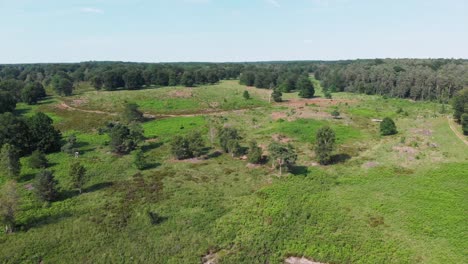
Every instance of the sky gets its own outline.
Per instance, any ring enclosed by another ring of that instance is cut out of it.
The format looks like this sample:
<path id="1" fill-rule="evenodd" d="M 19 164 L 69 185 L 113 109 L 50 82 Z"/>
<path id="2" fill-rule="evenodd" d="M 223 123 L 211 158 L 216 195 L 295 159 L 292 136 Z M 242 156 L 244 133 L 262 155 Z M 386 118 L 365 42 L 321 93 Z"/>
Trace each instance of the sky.
<path id="1" fill-rule="evenodd" d="M 468 58 L 468 0 L 265 0 L 64 0 L 0 0 L 0 63 L 72 62 L 91 61 L 180 62 L 192 61 L 223 62 L 288 60 L 327 60 L 377 58 Z"/>

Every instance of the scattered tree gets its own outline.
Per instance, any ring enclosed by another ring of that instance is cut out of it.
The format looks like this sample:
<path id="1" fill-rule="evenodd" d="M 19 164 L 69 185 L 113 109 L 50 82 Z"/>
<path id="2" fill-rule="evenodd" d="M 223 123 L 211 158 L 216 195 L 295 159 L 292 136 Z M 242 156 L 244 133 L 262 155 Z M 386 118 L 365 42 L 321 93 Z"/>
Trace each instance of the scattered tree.
<path id="1" fill-rule="evenodd" d="M 271 158 L 273 168 L 279 168 L 280 176 L 282 175 L 283 169 L 283 168 L 287 169 L 294 165 L 297 159 L 297 155 L 292 145 L 290 144 L 285 144 L 274 141 L 268 146 L 268 150 Z"/>
<path id="2" fill-rule="evenodd" d="M 171 151 L 175 158 L 180 160 L 185 159 L 191 158 L 198 157 L 202 155 L 205 148 L 205 143 L 200 132 L 196 131 L 192 131 L 189 135 L 185 136 L 181 136 L 179 135 L 174 137 L 171 143 Z"/>
<path id="3" fill-rule="evenodd" d="M 282 92 L 278 89 L 274 89 L 271 94 L 271 98 L 272 98 L 274 102 L 282 102 Z"/>
<path id="4" fill-rule="evenodd" d="M 53 120 L 45 114 L 41 112 L 38 112 L 28 120 L 29 134 L 33 143 L 33 148 L 40 150 L 46 153 L 55 151 L 60 150 L 61 146 L 61 133 L 53 127 Z"/>
<path id="5" fill-rule="evenodd" d="M 9 144 L 4 144 L 1 149 L 0 154 L 0 173 L 10 178 L 15 178 L 19 176 L 20 172 L 21 166 L 17 149 L 13 146 Z"/>
<path id="6" fill-rule="evenodd" d="M 133 162 L 137 169 L 142 170 L 144 170 L 147 166 L 147 162 L 146 164 L 144 153 L 141 149 L 137 149 L 134 154 L 134 158 Z"/>
<path id="7" fill-rule="evenodd" d="M 311 98 L 313 97 L 315 93 L 314 86 L 310 79 L 306 76 L 301 76 L 298 81 L 297 84 L 297 88 L 299 91 L 299 96 L 303 98 Z"/>
<path id="8" fill-rule="evenodd" d="M 41 83 L 37 82 L 33 82 L 35 83 L 29 83 L 25 85 L 21 91 L 21 100 L 26 103 L 30 105 L 35 104 L 42 98 L 46 96 L 46 94 L 44 88 Z"/>
<path id="9" fill-rule="evenodd" d="M 58 183 L 54 177 L 53 173 L 51 171 L 47 170 L 43 170 L 37 174 L 36 179 L 34 185 L 34 189 L 36 194 L 40 200 L 46 202 L 50 202 L 54 201 L 57 197 L 58 196 L 57 185 Z"/>
<path id="10" fill-rule="evenodd" d="M 464 135 L 468 135 L 468 113 L 463 113 L 465 114 L 462 114 L 461 118 L 461 122 L 462 128 Z"/>
<path id="11" fill-rule="evenodd" d="M 33 168 L 34 169 L 42 169 L 47 167 L 48 165 L 48 161 L 46 155 L 42 152 L 38 150 L 36 150 L 32 152 L 32 154 L 29 159 L 29 167 Z"/>
<path id="12" fill-rule="evenodd" d="M 316 138 L 315 147 L 314 149 L 319 163 L 325 165 L 330 163 L 331 161 L 332 153 L 334 149 L 335 145 L 335 134 L 333 130 L 328 126 L 326 126 L 319 129 L 316 134 Z"/>
<path id="13" fill-rule="evenodd" d="M 220 146 L 225 153 L 231 153 L 229 145 L 230 145 L 232 150 L 234 150 L 235 144 L 233 141 L 240 140 L 241 138 L 237 130 L 237 129 L 230 127 L 225 127 L 220 130 L 219 137 Z"/>
<path id="14" fill-rule="evenodd" d="M 247 100 L 249 100 L 251 98 L 249 93 L 246 89 L 243 93 L 243 98 Z"/>
<path id="15" fill-rule="evenodd" d="M 134 103 L 128 103 L 127 105 L 126 103 L 124 110 L 122 114 L 122 118 L 125 122 L 129 123 L 134 122 L 139 122 L 143 121 L 144 117 L 143 118 L 143 113 L 138 109 L 138 105 Z"/>
<path id="16" fill-rule="evenodd" d="M 262 156 L 263 152 L 262 148 L 259 147 L 256 141 L 251 141 L 249 144 L 249 151 L 247 157 L 248 162 L 254 164 L 258 164 L 262 162 L 263 161 L 263 157 Z"/>
<path id="17" fill-rule="evenodd" d="M 140 126 L 134 125 L 130 127 L 122 124 L 114 124 L 110 129 L 109 135 L 110 137 L 110 141 L 109 146 L 110 144 L 111 149 L 114 153 L 123 154 L 127 154 L 136 148 L 138 144 L 141 140 L 143 138 L 143 134 Z"/>
<path id="18" fill-rule="evenodd" d="M 72 163 L 69 169 L 69 174 L 71 179 L 72 187 L 78 189 L 80 194 L 82 193 L 82 189 L 85 184 L 87 180 L 85 167 L 81 165 L 78 161 Z"/>
<path id="19" fill-rule="evenodd" d="M 385 136 L 390 135 L 397 134 L 397 130 L 396 126 L 394 122 L 391 118 L 387 117 L 383 119 L 383 120 L 380 124 L 380 131 L 381 135 Z"/>
<path id="20" fill-rule="evenodd" d="M 0 193 L 0 221 L 5 227 L 5 232 L 10 233 L 14 232 L 14 228 L 16 223 L 16 214 L 18 209 L 19 203 L 19 196 L 17 193 L 17 185 L 15 181 L 7 181 L 2 187 Z"/>
<path id="21" fill-rule="evenodd" d="M 66 140 L 66 143 L 62 146 L 61 151 L 70 155 L 74 155 L 77 151 L 76 144 L 77 140 L 75 135 L 73 134 L 72 134 L 68 136 Z"/>

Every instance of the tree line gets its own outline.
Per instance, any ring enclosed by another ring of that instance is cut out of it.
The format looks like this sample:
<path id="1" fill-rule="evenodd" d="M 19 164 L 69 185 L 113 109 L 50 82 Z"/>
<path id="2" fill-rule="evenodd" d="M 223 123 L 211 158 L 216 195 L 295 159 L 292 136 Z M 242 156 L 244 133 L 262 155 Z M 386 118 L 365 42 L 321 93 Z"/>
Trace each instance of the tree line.
<path id="1" fill-rule="evenodd" d="M 382 95 L 403 98 L 409 98 L 415 100 L 435 100 L 447 103 L 457 92 L 468 85 L 468 62 L 464 60 L 440 59 L 376 59 L 374 60 L 367 60 L 349 61 L 320 65 L 315 69 L 314 74 L 316 79 L 321 80 L 324 88 L 332 92 L 342 92 L 342 91 Z"/>

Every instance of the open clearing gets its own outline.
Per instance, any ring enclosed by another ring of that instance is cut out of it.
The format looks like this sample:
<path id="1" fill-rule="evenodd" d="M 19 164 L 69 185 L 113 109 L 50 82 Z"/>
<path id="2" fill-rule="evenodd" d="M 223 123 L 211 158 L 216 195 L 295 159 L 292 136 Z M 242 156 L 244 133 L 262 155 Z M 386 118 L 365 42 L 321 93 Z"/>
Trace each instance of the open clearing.
<path id="1" fill-rule="evenodd" d="M 51 98 L 35 106 L 19 105 L 16 110 L 27 116 L 37 111 L 47 112 L 65 135 L 76 134 L 79 144 L 80 160 L 88 170 L 90 180 L 81 196 L 73 192 L 62 192 L 62 199 L 47 206 L 38 203 L 30 190 L 33 176 L 37 171 L 24 165 L 20 182 L 23 201 L 18 220 L 23 229 L 14 234 L 0 237 L 0 255 L 4 263 L 100 263 L 244 263 L 392 263 L 464 263 L 468 257 L 466 234 L 468 147 L 452 132 L 445 115 L 436 113 L 437 104 L 346 93 L 333 93 L 333 100 L 317 98 L 307 100 L 299 99 L 295 93 L 285 94 L 286 103 L 268 104 L 268 90 L 242 87 L 235 81 L 224 81 L 217 85 L 188 88 L 157 88 L 138 91 L 87 91 L 69 98 Z M 216 118 L 240 130 L 244 147 L 253 138 L 262 146 L 267 146 L 273 137 L 291 143 L 298 152 L 298 165 L 291 173 L 278 177 L 269 164 L 261 166 L 249 166 L 246 161 L 219 153 L 216 145 L 211 148 L 207 159 L 175 162 L 169 150 L 169 142 L 177 133 L 183 135 L 192 130 L 201 130 L 207 142 L 210 121 Z M 126 101 L 138 103 L 143 111 L 157 117 L 143 124 L 146 138 L 142 148 L 150 169 L 139 171 L 133 166 L 133 155 L 119 156 L 109 153 L 108 135 L 100 135 L 96 130 L 107 122 L 116 119 Z M 336 163 L 331 166 L 318 166 L 312 148 L 316 130 L 325 124 L 335 129 L 337 138 Z M 62 152 L 47 155 L 61 187 L 69 189 L 68 165 L 74 160 Z M 396 121 L 399 134 L 382 138 L 378 132 L 378 123 L 370 121 L 390 116 Z M 157 225 L 148 220 L 148 212 L 156 212 L 161 218 Z M 343 119 L 333 119 L 329 113 L 337 109 Z M 247 89 L 254 99 L 244 100 L 241 93 Z M 159 186 L 162 191 L 157 197 L 149 186 Z M 395 112 L 400 107 L 407 111 L 407 115 Z M 142 175 L 145 185 L 137 181 Z"/>

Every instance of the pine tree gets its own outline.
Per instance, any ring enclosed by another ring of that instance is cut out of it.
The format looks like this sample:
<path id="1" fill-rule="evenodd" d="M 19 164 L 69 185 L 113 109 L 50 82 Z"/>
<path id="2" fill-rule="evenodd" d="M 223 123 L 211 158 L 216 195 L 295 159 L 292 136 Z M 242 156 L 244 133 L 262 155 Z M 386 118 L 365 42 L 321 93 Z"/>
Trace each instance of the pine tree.
<path id="1" fill-rule="evenodd" d="M 71 182 L 74 188 L 78 189 L 80 194 L 82 193 L 82 189 L 87 180 L 85 167 L 80 164 L 79 162 L 73 162 L 70 167 L 69 172 L 69 174 L 71 178 Z"/>
<path id="2" fill-rule="evenodd" d="M 325 165 L 330 163 L 331 161 L 331 155 L 334 149 L 335 145 L 335 133 L 330 127 L 326 126 L 319 129 L 316 134 L 316 138 L 315 147 L 314 149 L 319 163 Z"/>
<path id="3" fill-rule="evenodd" d="M 14 178 L 19 176 L 21 167 L 20 161 L 19 157 L 18 152 L 12 145 L 8 144 L 4 144 L 1 149 L 0 154 L 0 172 L 10 178 Z"/>
<path id="4" fill-rule="evenodd" d="M 57 198 L 58 194 L 57 187 L 57 181 L 54 177 L 53 173 L 51 171 L 47 170 L 43 170 L 37 174 L 36 179 L 34 185 L 34 189 L 36 194 L 41 201 L 49 202 L 53 201 Z"/>

